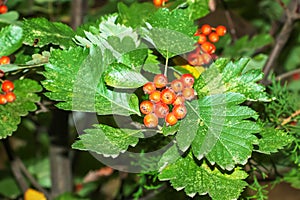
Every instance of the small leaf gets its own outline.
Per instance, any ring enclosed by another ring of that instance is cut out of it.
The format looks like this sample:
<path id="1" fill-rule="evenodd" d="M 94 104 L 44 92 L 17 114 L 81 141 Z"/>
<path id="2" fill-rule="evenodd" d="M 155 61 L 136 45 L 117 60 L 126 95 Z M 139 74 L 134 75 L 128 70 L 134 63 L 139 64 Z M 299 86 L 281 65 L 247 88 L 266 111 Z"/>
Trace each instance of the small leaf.
<path id="1" fill-rule="evenodd" d="M 241 193 L 247 184 L 243 179 L 247 178 L 247 174 L 239 168 L 236 168 L 229 174 L 220 171 L 216 168 L 212 169 L 204 162 L 199 166 L 195 161 L 191 153 L 189 153 L 186 157 L 180 158 L 175 162 L 166 166 L 158 176 L 161 181 L 170 180 L 172 186 L 177 190 L 183 189 L 188 196 L 193 197 L 197 194 L 202 195 L 208 194 L 212 199 L 217 200 L 227 200 L 238 199 Z"/>
<path id="2" fill-rule="evenodd" d="M 17 50 L 22 46 L 23 34 L 23 30 L 21 27 L 14 25 L 9 25 L 11 26 L 7 26 L 1 29 L 0 34 L 0 57 L 3 56 L 8 56 L 13 53 Z"/>
<path id="3" fill-rule="evenodd" d="M 117 157 L 121 153 L 127 150 L 129 146 L 134 146 L 138 143 L 139 139 L 138 138 L 143 136 L 142 132 L 139 130 L 123 129 L 115 128 L 105 125 L 100 124 L 94 126 L 94 129 L 88 129 L 84 131 L 87 133 L 79 136 L 80 140 L 75 142 L 72 146 L 72 148 L 88 151 L 92 151 L 105 156 Z"/>
<path id="4" fill-rule="evenodd" d="M 148 72 L 156 74 L 160 74 L 161 73 L 160 66 L 159 67 L 160 62 L 157 60 L 157 56 L 155 56 L 151 50 L 148 50 L 148 56 L 143 66 L 143 70 L 147 71 Z"/>
<path id="5" fill-rule="evenodd" d="M 195 20 L 201 18 L 205 16 L 209 13 L 208 1 L 202 0 L 187 0 L 188 8 L 186 10 L 189 15 L 190 20 Z"/>
<path id="6" fill-rule="evenodd" d="M 24 32 L 24 41 L 23 43 L 27 45 L 33 46 L 36 39 L 38 39 L 38 43 L 34 46 L 41 47 L 50 44 L 58 45 L 63 48 L 67 48 L 73 46 L 75 46 L 75 44 L 72 40 L 72 39 L 75 35 L 74 31 L 68 26 L 65 24 L 58 22 L 51 22 L 44 18 L 31 18 L 33 19 L 24 20 L 23 27 L 22 25 Z"/>
<path id="7" fill-rule="evenodd" d="M 285 132 L 284 131 L 270 128 L 264 128 L 260 133 L 261 137 L 258 142 L 259 149 L 255 151 L 257 151 L 261 153 L 268 154 L 278 152 L 279 149 L 283 149 L 285 145 L 291 144 L 291 143 L 294 139 L 294 137 L 289 135 Z"/>
<path id="8" fill-rule="evenodd" d="M 104 72 L 104 79 L 107 85 L 117 88 L 129 89 L 130 88 L 137 88 L 142 86 L 149 81 L 142 75 L 142 74 L 135 71 L 126 66 L 126 65 L 118 63 L 114 63 L 110 65 L 108 70 Z"/>
<path id="9" fill-rule="evenodd" d="M 19 13 L 15 11 L 11 11 L 0 15 L 0 23 L 11 24 L 18 20 L 19 16 Z"/>
<path id="10" fill-rule="evenodd" d="M 28 112 L 35 111 L 37 108 L 35 104 L 37 102 L 40 100 L 39 96 L 34 93 L 39 92 L 43 89 L 37 82 L 29 79 L 23 79 L 14 81 L 15 88 L 14 92 L 16 96 L 16 100 L 14 102 L 5 104 L 6 105 L 0 105 L 0 139 L 6 138 L 6 137 L 11 135 L 18 127 L 18 125 L 21 121 L 21 116 L 27 116 Z"/>

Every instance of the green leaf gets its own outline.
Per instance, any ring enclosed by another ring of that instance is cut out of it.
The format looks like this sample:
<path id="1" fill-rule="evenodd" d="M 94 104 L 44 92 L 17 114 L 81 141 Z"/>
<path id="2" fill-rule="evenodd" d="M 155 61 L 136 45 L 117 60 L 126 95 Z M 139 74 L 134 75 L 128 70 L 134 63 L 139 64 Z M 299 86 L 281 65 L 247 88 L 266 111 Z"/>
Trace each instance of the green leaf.
<path id="1" fill-rule="evenodd" d="M 289 171 L 288 173 L 284 174 L 284 178 L 283 176 L 284 181 L 285 181 L 291 184 L 291 186 L 297 189 L 300 189 L 300 168 L 298 165 L 298 168 L 294 168 Z"/>
<path id="2" fill-rule="evenodd" d="M 36 43 L 35 46 L 40 47 L 50 44 L 58 45 L 62 48 L 68 48 L 72 46 L 75 46 L 75 44 L 72 40 L 72 39 L 75 35 L 74 31 L 68 26 L 65 24 L 58 22 L 51 22 L 44 18 L 30 18 L 32 19 L 28 19 L 24 20 L 23 27 L 22 25 L 24 32 L 24 41 L 23 43 L 27 45 L 33 46 L 35 40 L 38 39 L 37 45 Z"/>
<path id="3" fill-rule="evenodd" d="M 177 143 L 180 150 L 185 151 L 191 146 L 195 156 L 200 160 L 204 157 L 212 164 L 217 164 L 223 169 L 232 170 L 236 164 L 245 164 L 250 157 L 253 149 L 253 145 L 257 139 L 253 134 L 260 131 L 260 126 L 254 122 L 246 119 L 251 118 L 257 119 L 257 115 L 255 111 L 247 107 L 238 105 L 246 100 L 243 95 L 236 93 L 227 93 L 208 96 L 192 102 L 187 105 L 187 116 L 182 121 L 176 137 Z"/>
<path id="4" fill-rule="evenodd" d="M 60 109 L 92 112 L 96 112 L 101 115 L 112 114 L 128 115 L 135 114 L 140 115 L 138 99 L 136 95 L 113 91 L 106 88 L 105 84 L 101 77 L 103 73 L 114 59 L 108 50 L 103 53 L 99 48 L 91 48 L 90 52 L 86 49 L 78 47 L 66 51 L 56 50 L 51 51 L 50 64 L 45 65 L 46 72 L 44 74 L 46 78 L 42 83 L 46 89 L 51 92 L 45 94 L 50 98 L 57 101 L 62 101 L 57 105 Z"/>
<path id="5" fill-rule="evenodd" d="M 261 35 L 257 35 L 250 39 L 248 35 L 242 37 L 236 41 L 235 42 L 232 46 L 225 48 L 223 52 L 223 56 L 233 57 L 250 56 L 258 49 L 273 42 L 273 39 L 271 35 L 269 34 L 259 34 Z"/>
<path id="6" fill-rule="evenodd" d="M 208 0 L 187 0 L 188 8 L 186 9 L 189 16 L 190 20 L 195 20 L 201 18 L 205 16 L 209 13 Z"/>
<path id="7" fill-rule="evenodd" d="M 18 20 L 19 16 L 19 13 L 15 11 L 11 11 L 0 15 L 0 23 L 11 24 Z"/>
<path id="8" fill-rule="evenodd" d="M 14 25 L 9 25 L 11 26 L 7 26 L 1 29 L 0 34 L 0 57 L 3 56 L 7 56 L 13 53 L 22 46 L 23 35 L 23 31 L 21 27 Z"/>
<path id="9" fill-rule="evenodd" d="M 6 197 L 12 198 L 15 199 L 21 194 L 21 192 L 18 185 L 15 179 L 11 177 L 1 177 L 0 186 L 0 194 Z"/>
<path id="10" fill-rule="evenodd" d="M 175 56 L 181 54 L 191 51 L 195 48 L 194 44 L 195 40 L 194 34 L 197 29 L 192 20 L 189 20 L 189 16 L 187 15 L 185 11 L 177 9 L 170 12 L 168 9 L 159 9 L 147 20 L 147 24 L 148 30 L 144 29 L 144 36 L 146 40 L 153 44 L 156 49 L 166 58 L 170 58 Z"/>
<path id="11" fill-rule="evenodd" d="M 18 125 L 21 121 L 21 117 L 27 115 L 31 111 L 35 111 L 37 108 L 35 103 L 39 101 L 40 99 L 36 92 L 41 92 L 42 88 L 37 82 L 29 79 L 18 80 L 14 81 L 15 88 L 14 92 L 16 96 L 16 100 L 14 102 L 5 104 L 0 106 L 0 139 L 6 138 L 6 137 L 11 135 L 18 127 Z"/>
<path id="12" fill-rule="evenodd" d="M 270 101 L 270 99 L 265 92 L 265 86 L 256 83 L 263 78 L 263 73 L 259 70 L 254 69 L 243 72 L 246 67 L 247 67 L 250 60 L 249 58 L 242 58 L 234 62 L 230 62 L 226 59 L 221 58 L 211 65 L 209 69 L 202 73 L 199 78 L 194 85 L 196 91 L 199 97 L 202 97 L 211 94 L 217 94 L 229 92 L 233 92 L 242 94 L 246 96 L 247 100 L 254 101 Z"/>
<path id="13" fill-rule="evenodd" d="M 197 194 L 202 195 L 208 194 L 212 199 L 217 200 L 228 200 L 237 199 L 247 184 L 243 179 L 247 178 L 247 174 L 239 168 L 234 169 L 230 174 L 225 173 L 220 171 L 216 168 L 212 169 L 204 162 L 200 165 L 197 164 L 193 157 L 190 152 L 186 157 L 180 158 L 174 163 L 167 165 L 158 176 L 161 181 L 170 180 L 172 186 L 177 190 L 183 189 L 188 196 L 193 197 Z"/>
<path id="14" fill-rule="evenodd" d="M 127 66 L 123 64 L 119 63 L 114 63 L 110 65 L 108 70 L 104 72 L 104 79 L 107 85 L 117 88 L 129 89 L 130 88 L 137 88 L 142 86 L 149 81 L 142 75 L 142 74 L 131 69 Z"/>
<path id="15" fill-rule="evenodd" d="M 122 2 L 118 3 L 119 17 L 118 21 L 122 24 L 127 25 L 125 26 L 136 28 L 144 25 L 145 21 L 148 19 L 151 14 L 151 13 L 155 12 L 156 9 L 153 3 L 146 2 L 144 3 L 134 3 L 129 6 L 126 5 Z"/>
<path id="16" fill-rule="evenodd" d="M 120 153 L 126 151 L 130 145 L 134 147 L 139 141 L 138 137 L 143 137 L 142 131 L 138 130 L 125 129 L 115 128 L 101 124 L 97 125 L 94 125 L 95 129 L 89 129 L 85 130 L 85 134 L 79 136 L 80 140 L 76 141 L 72 146 L 72 148 L 82 150 L 88 151 L 92 151 L 105 156 L 117 157 Z"/>
<path id="17" fill-rule="evenodd" d="M 160 74 L 161 73 L 160 66 L 159 67 L 160 62 L 157 60 L 157 56 L 155 56 L 151 50 L 148 50 L 148 56 L 143 66 L 143 70 L 147 71 L 148 72 L 156 74 Z"/>
<path id="18" fill-rule="evenodd" d="M 279 149 L 283 149 L 285 145 L 291 144 L 292 141 L 293 143 L 294 137 L 290 135 L 289 135 L 285 132 L 281 130 L 269 128 L 264 128 L 260 133 L 261 137 L 258 142 L 259 149 L 255 151 L 261 152 L 259 153 L 269 154 L 273 153 L 278 152 Z"/>

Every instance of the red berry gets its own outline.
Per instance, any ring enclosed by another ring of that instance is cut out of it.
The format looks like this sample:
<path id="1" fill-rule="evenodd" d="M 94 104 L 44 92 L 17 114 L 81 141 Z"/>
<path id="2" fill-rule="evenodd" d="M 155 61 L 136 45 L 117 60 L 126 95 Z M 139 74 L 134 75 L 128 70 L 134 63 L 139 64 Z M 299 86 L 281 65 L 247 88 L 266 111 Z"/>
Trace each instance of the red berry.
<path id="1" fill-rule="evenodd" d="M 177 95 L 177 96 L 174 102 L 173 101 L 173 106 L 179 105 L 183 105 L 185 101 L 185 98 L 181 95 Z"/>
<path id="2" fill-rule="evenodd" d="M 164 89 L 161 93 L 161 102 L 162 102 L 166 104 L 171 104 L 175 101 L 176 97 L 176 95 L 173 90 L 172 90 L 168 88 Z"/>
<path id="3" fill-rule="evenodd" d="M 183 74 L 180 79 L 181 79 L 182 83 L 183 83 L 184 87 L 193 87 L 194 81 L 194 77 L 190 74 Z"/>
<path id="4" fill-rule="evenodd" d="M 165 120 L 167 124 L 167 126 L 170 125 L 172 126 L 176 124 L 178 120 L 175 116 L 175 115 L 172 111 L 171 113 L 167 113 L 169 114 L 165 117 Z"/>
<path id="5" fill-rule="evenodd" d="M 153 4 L 158 7 L 161 7 L 164 3 L 168 1 L 169 0 L 153 0 Z"/>
<path id="6" fill-rule="evenodd" d="M 0 78 L 4 77 L 5 73 L 4 71 L 0 70 Z"/>
<path id="7" fill-rule="evenodd" d="M 13 82 L 9 81 L 10 80 L 5 80 L 2 84 L 2 91 L 5 92 L 9 92 L 14 90 L 14 86 Z"/>
<path id="8" fill-rule="evenodd" d="M 197 42 L 199 43 L 197 44 L 202 44 L 207 41 L 207 39 L 206 35 L 202 34 L 199 34 L 199 37 Z"/>
<path id="9" fill-rule="evenodd" d="M 164 118 L 169 112 L 169 107 L 164 103 L 160 103 L 162 102 L 158 103 L 155 105 L 155 107 L 154 112 L 157 117 L 160 118 Z"/>
<path id="10" fill-rule="evenodd" d="M 141 101 L 140 108 L 141 112 L 144 114 L 148 114 L 152 112 L 153 112 L 154 108 L 153 103 L 147 100 L 142 102 Z"/>
<path id="11" fill-rule="evenodd" d="M 7 101 L 7 102 L 11 102 L 15 101 L 16 97 L 16 95 L 12 92 L 7 92 L 5 95 L 5 97 Z"/>
<path id="12" fill-rule="evenodd" d="M 212 60 L 212 56 L 210 54 L 206 53 L 205 53 L 203 54 L 202 55 L 202 56 L 204 64 L 209 64 Z"/>
<path id="13" fill-rule="evenodd" d="M 9 64 L 10 62 L 10 58 L 7 56 L 2 56 L 0 59 L 0 65 L 5 64 Z"/>
<path id="14" fill-rule="evenodd" d="M 187 112 L 186 107 L 183 105 L 177 105 L 176 107 L 175 105 L 172 111 L 177 119 L 182 119 L 186 116 Z"/>
<path id="15" fill-rule="evenodd" d="M 158 88 L 162 88 L 166 86 L 168 82 L 168 80 L 166 76 L 162 74 L 159 74 L 154 77 L 154 81 L 153 81 L 157 89 Z"/>
<path id="16" fill-rule="evenodd" d="M 174 92 L 181 92 L 183 88 L 183 84 L 181 80 L 177 79 L 173 80 L 171 83 L 171 87 Z"/>
<path id="17" fill-rule="evenodd" d="M 216 33 L 220 36 L 224 36 L 226 34 L 227 30 L 225 26 L 221 25 L 220 24 L 217 28 L 216 26 Z"/>
<path id="18" fill-rule="evenodd" d="M 153 128 L 157 126 L 158 124 L 158 118 L 155 114 L 151 113 L 146 115 L 145 115 L 144 119 L 143 122 L 144 120 L 144 125 L 149 128 Z"/>
<path id="19" fill-rule="evenodd" d="M 211 43 L 207 41 L 208 42 L 204 42 L 201 46 L 201 49 L 205 52 L 210 54 L 214 53 L 216 49 L 215 45 L 214 45 Z"/>
<path id="20" fill-rule="evenodd" d="M 295 80 L 299 80 L 300 78 L 300 73 L 296 73 L 292 75 L 292 79 Z"/>
<path id="21" fill-rule="evenodd" d="M 182 92 L 182 94 L 186 100 L 192 100 L 195 96 L 195 92 L 193 88 L 192 88 L 186 87 L 188 88 L 184 88 Z"/>
<path id="22" fill-rule="evenodd" d="M 7 6 L 5 5 L 1 5 L 0 8 L 0 14 L 3 14 L 7 12 L 8 10 Z"/>
<path id="23" fill-rule="evenodd" d="M 212 29 L 212 27 L 210 25 L 206 24 L 204 24 L 201 28 L 201 30 L 202 34 L 207 35 L 209 35 L 211 33 Z"/>
<path id="24" fill-rule="evenodd" d="M 156 88 L 153 82 L 149 82 L 147 83 L 143 86 L 143 90 L 145 94 L 151 94 L 154 90 L 155 92 Z"/>
<path id="25" fill-rule="evenodd" d="M 6 99 L 5 95 L 1 94 L 0 95 L 0 105 L 3 105 L 7 103 L 7 99 Z"/>
<path id="26" fill-rule="evenodd" d="M 213 32 L 211 33 L 210 33 L 208 37 L 211 42 L 215 43 L 219 41 L 219 35 L 217 33 Z"/>
<path id="27" fill-rule="evenodd" d="M 156 103 L 160 102 L 161 98 L 161 92 L 157 90 L 156 90 L 150 94 L 149 97 L 150 100 Z"/>

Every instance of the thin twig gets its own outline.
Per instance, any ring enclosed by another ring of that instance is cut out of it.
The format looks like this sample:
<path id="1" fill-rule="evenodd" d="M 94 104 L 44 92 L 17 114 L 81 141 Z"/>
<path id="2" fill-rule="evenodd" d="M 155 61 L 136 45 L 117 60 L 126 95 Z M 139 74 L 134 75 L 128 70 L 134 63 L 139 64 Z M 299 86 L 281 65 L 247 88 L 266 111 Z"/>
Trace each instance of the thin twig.
<path id="1" fill-rule="evenodd" d="M 289 77 L 294 75 L 295 74 L 300 73 L 300 69 L 295 69 L 297 70 L 290 71 L 283 74 L 279 75 L 275 78 L 277 82 L 278 81 L 281 81 L 287 79 Z"/>
<path id="2" fill-rule="evenodd" d="M 234 42 L 235 41 L 238 39 L 236 34 L 237 32 L 235 28 L 231 14 L 225 1 L 223 0 L 221 0 L 221 2 L 224 8 L 225 12 L 225 16 L 227 20 L 229 28 L 230 33 Z"/>
<path id="3" fill-rule="evenodd" d="M 300 110 L 295 111 L 291 116 L 290 116 L 282 121 L 281 126 L 283 126 L 289 123 L 290 121 L 291 123 L 292 118 L 296 117 L 296 116 L 300 115 Z"/>

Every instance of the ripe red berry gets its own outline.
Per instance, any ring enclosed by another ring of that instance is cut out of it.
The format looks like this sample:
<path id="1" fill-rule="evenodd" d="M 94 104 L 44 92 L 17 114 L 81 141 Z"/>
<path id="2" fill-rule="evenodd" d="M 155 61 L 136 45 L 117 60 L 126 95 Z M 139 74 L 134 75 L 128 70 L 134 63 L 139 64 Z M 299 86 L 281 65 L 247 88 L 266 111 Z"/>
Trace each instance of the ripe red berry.
<path id="1" fill-rule="evenodd" d="M 213 32 L 211 33 L 210 33 L 208 37 L 211 42 L 215 43 L 219 41 L 219 35 L 217 33 Z"/>
<path id="2" fill-rule="evenodd" d="M 184 87 L 193 87 L 194 81 L 194 77 L 190 74 L 183 74 L 180 79 L 181 79 L 182 83 L 183 83 Z"/>
<path id="3" fill-rule="evenodd" d="M 156 103 L 160 102 L 161 98 L 161 92 L 157 90 L 156 90 L 150 94 L 149 97 L 150 100 Z"/>
<path id="4" fill-rule="evenodd" d="M 3 14 L 7 12 L 8 10 L 7 6 L 5 5 L 1 5 L 0 8 L 0 14 Z"/>
<path id="5" fill-rule="evenodd" d="M 174 102 L 173 101 L 173 106 L 179 105 L 183 105 L 185 101 L 185 98 L 181 95 L 177 95 L 177 96 Z"/>
<path id="6" fill-rule="evenodd" d="M 209 35 L 211 33 L 212 29 L 212 27 L 210 25 L 206 24 L 204 24 L 201 28 L 201 30 L 202 34 L 207 35 Z"/>
<path id="7" fill-rule="evenodd" d="M 186 100 L 192 100 L 195 96 L 195 92 L 193 88 L 192 88 L 186 87 L 188 88 L 184 88 L 182 92 L 182 94 Z"/>
<path id="8" fill-rule="evenodd" d="M 207 41 L 208 42 L 204 42 L 201 46 L 201 49 L 205 52 L 210 54 L 214 53 L 216 49 L 215 45 L 214 45 L 211 43 Z"/>
<path id="9" fill-rule="evenodd" d="M 149 82 L 147 83 L 143 86 L 143 90 L 145 94 L 151 94 L 154 90 L 155 92 L 156 88 L 153 82 Z"/>
<path id="10" fill-rule="evenodd" d="M 4 77 L 5 73 L 4 71 L 0 70 L 0 78 Z"/>
<path id="11" fill-rule="evenodd" d="M 2 56 L 0 59 L 0 65 L 5 64 L 9 64 L 10 62 L 10 58 L 7 56 Z"/>
<path id="12" fill-rule="evenodd" d="M 198 58 L 199 54 L 191 53 L 190 53 L 187 58 L 188 63 L 193 66 L 199 66 Z"/>
<path id="13" fill-rule="evenodd" d="M 153 103 L 147 100 L 146 100 L 142 102 L 141 101 L 140 108 L 141 112 L 144 114 L 148 114 L 154 111 L 154 107 Z"/>
<path id="14" fill-rule="evenodd" d="M 171 87 L 174 92 L 181 92 L 182 91 L 184 86 L 183 85 L 182 81 L 178 79 L 176 79 L 171 82 Z"/>
<path id="15" fill-rule="evenodd" d="M 197 44 L 202 44 L 207 41 L 207 39 L 206 35 L 202 34 L 199 34 L 199 37 L 197 42 L 199 43 Z"/>
<path id="16" fill-rule="evenodd" d="M 15 101 L 16 97 L 16 95 L 12 92 L 7 92 L 5 95 L 5 97 L 7 101 L 7 102 L 11 102 Z"/>
<path id="17" fill-rule="evenodd" d="M 216 27 L 216 33 L 220 36 L 224 36 L 226 34 L 227 30 L 225 26 L 221 25 L 220 25 Z"/>
<path id="18" fill-rule="evenodd" d="M 162 88 L 166 86 L 168 82 L 168 80 L 166 76 L 162 74 L 159 74 L 154 77 L 154 81 L 153 81 L 157 89 L 158 88 Z"/>
<path id="19" fill-rule="evenodd" d="M 162 102 L 166 104 L 171 104 L 175 101 L 176 97 L 176 95 L 173 90 L 172 90 L 168 88 L 164 89 L 161 93 L 161 102 Z"/>
<path id="20" fill-rule="evenodd" d="M 158 118 L 155 114 L 151 113 L 146 115 L 145 115 L 144 119 L 143 122 L 144 120 L 144 125 L 149 128 L 153 128 L 157 126 L 158 124 Z"/>
<path id="21" fill-rule="evenodd" d="M 164 3 L 168 1 L 169 0 L 153 0 L 153 4 L 158 7 L 161 7 Z"/>
<path id="22" fill-rule="evenodd" d="M 187 112 L 187 110 L 185 106 L 183 105 L 177 105 L 176 107 L 175 105 L 172 111 L 177 119 L 182 119 L 186 116 Z"/>
<path id="23" fill-rule="evenodd" d="M 204 64 L 209 64 L 212 60 L 212 56 L 210 54 L 206 53 L 205 53 L 203 54 L 202 55 L 202 56 Z"/>
<path id="24" fill-rule="evenodd" d="M 10 80 L 5 80 L 2 84 L 2 91 L 5 92 L 9 92 L 14 90 L 14 86 L 13 82 L 9 81 Z"/>
<path id="25" fill-rule="evenodd" d="M 175 116 L 175 115 L 172 111 L 171 113 L 167 113 L 169 114 L 165 117 L 165 120 L 167 124 L 167 126 L 170 125 L 172 126 L 176 124 L 178 120 Z"/>
<path id="26" fill-rule="evenodd" d="M 0 95 L 0 105 L 3 105 L 7 103 L 7 99 L 6 99 L 5 95 L 1 94 Z"/>
<path id="27" fill-rule="evenodd" d="M 169 112 L 169 108 L 166 104 L 160 102 L 159 104 L 158 102 L 155 106 L 154 112 L 157 117 L 160 118 L 164 118 Z"/>

